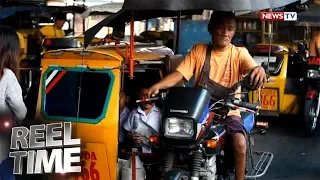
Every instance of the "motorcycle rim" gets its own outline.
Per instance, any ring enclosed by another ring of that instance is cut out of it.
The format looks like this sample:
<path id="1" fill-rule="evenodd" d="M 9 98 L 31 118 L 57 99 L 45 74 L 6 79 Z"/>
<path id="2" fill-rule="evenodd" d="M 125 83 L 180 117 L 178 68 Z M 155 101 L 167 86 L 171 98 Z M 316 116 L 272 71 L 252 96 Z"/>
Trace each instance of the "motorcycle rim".
<path id="1" fill-rule="evenodd" d="M 315 117 L 316 115 L 316 107 L 313 106 L 310 110 L 309 113 L 310 123 L 311 121 L 310 126 L 311 126 L 310 129 L 312 133 L 314 130 L 315 130 L 317 122 L 317 118 Z"/>
<path id="2" fill-rule="evenodd" d="M 305 101 L 305 108 L 304 117 L 305 131 L 307 136 L 309 136 L 313 135 L 315 131 L 317 126 L 317 122 L 316 113 L 317 104 L 315 100 L 316 99 L 310 99 Z"/>

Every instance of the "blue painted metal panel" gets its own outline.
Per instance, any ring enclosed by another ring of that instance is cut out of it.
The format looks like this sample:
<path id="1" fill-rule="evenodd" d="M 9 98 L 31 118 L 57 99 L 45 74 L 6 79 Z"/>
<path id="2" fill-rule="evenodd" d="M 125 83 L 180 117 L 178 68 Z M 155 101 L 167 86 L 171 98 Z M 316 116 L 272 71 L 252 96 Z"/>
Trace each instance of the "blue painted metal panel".
<path id="1" fill-rule="evenodd" d="M 194 45 L 198 43 L 207 43 L 211 42 L 211 36 L 207 30 L 208 22 L 207 20 L 199 21 L 186 20 L 182 20 L 181 23 L 180 29 L 180 33 L 179 46 L 178 53 L 183 55 L 185 57 L 192 47 Z M 185 83 L 186 86 L 190 87 L 194 86 L 194 78 L 191 78 L 190 81 Z M 177 33 L 177 25 L 175 22 L 175 37 Z"/>
<path id="2" fill-rule="evenodd" d="M 254 127 L 255 123 L 255 115 L 253 113 L 247 112 L 241 112 L 241 116 L 243 120 L 245 129 L 248 131 L 246 132 L 250 132 Z"/>
<path id="3" fill-rule="evenodd" d="M 192 47 L 194 45 L 201 42 L 207 43 L 211 42 L 211 36 L 208 32 L 207 28 L 208 22 L 207 20 L 203 21 L 181 20 L 181 24 L 180 31 L 180 36 L 178 53 L 183 55 L 184 57 Z M 175 36 L 177 32 L 176 22 L 175 25 Z"/>
<path id="4" fill-rule="evenodd" d="M 1 8 L 0 13 L 0 19 L 3 19 L 13 15 L 18 12 L 25 11 L 37 11 L 44 12 L 48 10 L 44 7 L 11 7 L 7 8 L 9 7 L 3 7 L 5 8 Z"/>

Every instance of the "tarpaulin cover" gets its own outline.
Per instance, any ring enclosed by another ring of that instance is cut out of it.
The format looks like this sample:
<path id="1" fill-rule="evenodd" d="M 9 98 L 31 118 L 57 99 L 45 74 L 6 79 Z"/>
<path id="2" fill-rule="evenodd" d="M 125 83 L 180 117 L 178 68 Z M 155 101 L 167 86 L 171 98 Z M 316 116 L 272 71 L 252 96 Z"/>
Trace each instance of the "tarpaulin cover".
<path id="1" fill-rule="evenodd" d="M 108 3 L 100 5 L 93 6 L 89 7 L 86 11 L 81 14 L 82 19 L 83 18 L 87 18 L 91 15 L 108 15 L 116 13 L 122 9 L 123 3 L 119 3 L 111 2 L 113 3 Z"/>
<path id="2" fill-rule="evenodd" d="M 307 11 L 299 13 L 298 16 L 298 20 L 301 22 L 305 21 L 308 22 L 316 22 L 316 23 L 320 22 L 320 7 L 314 7 L 316 8 L 311 8 Z"/>
<path id="3" fill-rule="evenodd" d="M 85 8 L 81 7 L 71 6 L 66 7 L 54 6 L 17 6 L 15 7 L 0 7 L 0 19 L 4 19 L 8 17 L 12 16 L 19 12 L 27 11 L 31 11 L 48 12 L 53 12 L 51 13 L 57 12 L 66 13 L 70 12 L 74 12 L 81 13 L 85 11 Z"/>
<path id="4" fill-rule="evenodd" d="M 135 11 L 133 15 L 136 21 L 160 17 L 169 17 L 176 16 L 177 11 L 182 11 L 182 14 L 195 14 L 195 10 L 201 12 L 206 9 L 210 10 L 221 11 L 234 11 L 240 14 L 247 13 L 251 11 L 255 11 L 280 7 L 293 3 L 297 2 L 297 0 L 125 0 L 122 9 L 118 13 L 111 15 L 104 20 L 99 23 L 95 26 L 89 29 L 85 34 L 84 43 L 86 48 L 95 35 L 97 33 L 98 33 L 103 26 L 112 26 L 118 23 L 129 22 L 131 17 L 131 11 Z M 307 2 L 307 0 L 302 0 L 299 2 L 303 3 Z"/>
<path id="5" fill-rule="evenodd" d="M 199 10 L 208 9 L 218 11 L 255 11 L 275 8 L 287 5 L 295 2 L 298 0 L 124 0 L 123 10 L 169 10 L 173 11 L 186 10 Z M 301 0 L 301 4 L 306 2 L 309 0 Z"/>

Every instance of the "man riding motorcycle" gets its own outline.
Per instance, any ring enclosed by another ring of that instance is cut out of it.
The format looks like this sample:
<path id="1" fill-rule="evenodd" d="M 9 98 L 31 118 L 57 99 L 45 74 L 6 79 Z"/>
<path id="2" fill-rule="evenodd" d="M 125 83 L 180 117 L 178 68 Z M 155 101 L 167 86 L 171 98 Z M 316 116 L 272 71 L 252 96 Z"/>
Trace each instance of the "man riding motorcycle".
<path id="1" fill-rule="evenodd" d="M 233 92 L 241 92 L 241 88 L 238 84 L 243 74 L 246 74 L 250 72 L 250 81 L 251 85 L 257 88 L 262 87 L 266 80 L 266 76 L 265 69 L 257 65 L 246 48 L 236 47 L 230 43 L 235 33 L 236 25 L 235 15 L 231 12 L 222 12 L 216 11 L 212 13 L 208 26 L 208 30 L 212 37 L 212 44 L 208 45 L 204 44 L 196 44 L 174 72 L 170 74 L 159 82 L 149 88 L 145 95 L 145 99 L 157 95 L 160 89 L 166 89 L 172 87 L 183 79 L 189 81 L 193 75 L 195 78 L 195 85 L 207 89 L 211 94 L 213 99 L 222 98 Z M 241 119 L 240 110 L 230 110 L 224 120 L 227 125 L 227 133 L 231 139 L 230 144 L 232 147 L 235 159 L 235 180 L 243 180 L 245 175 L 246 144 L 246 132 Z M 235 97 L 240 99 L 240 94 L 236 94 Z"/>

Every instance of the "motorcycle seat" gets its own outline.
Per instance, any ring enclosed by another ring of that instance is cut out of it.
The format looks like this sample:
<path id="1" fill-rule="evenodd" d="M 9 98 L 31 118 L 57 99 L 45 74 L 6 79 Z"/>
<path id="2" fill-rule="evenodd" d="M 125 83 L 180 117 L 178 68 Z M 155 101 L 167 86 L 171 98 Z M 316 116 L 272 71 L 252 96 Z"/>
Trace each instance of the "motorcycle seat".
<path id="1" fill-rule="evenodd" d="M 248 133 L 254 128 L 255 122 L 255 117 L 253 113 L 243 111 L 242 110 L 241 115 L 243 122 L 245 128 Z"/>

